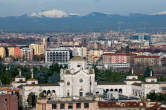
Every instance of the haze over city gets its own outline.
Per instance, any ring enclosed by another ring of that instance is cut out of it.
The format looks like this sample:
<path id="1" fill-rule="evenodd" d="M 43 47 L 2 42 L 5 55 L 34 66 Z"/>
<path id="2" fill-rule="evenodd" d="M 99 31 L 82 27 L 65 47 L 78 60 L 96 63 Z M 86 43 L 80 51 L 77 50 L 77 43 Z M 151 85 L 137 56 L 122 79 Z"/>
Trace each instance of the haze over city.
<path id="1" fill-rule="evenodd" d="M 166 5 L 166 0 L 0 0 L 0 110 L 166 110 Z"/>
<path id="2" fill-rule="evenodd" d="M 44 10 L 46 11 L 55 9 L 65 11 L 63 12 L 72 13 L 78 13 L 82 15 L 85 15 L 92 12 L 98 12 L 116 14 L 127 15 L 131 13 L 142 13 L 149 14 L 153 13 L 164 12 L 166 11 L 166 6 L 165 8 L 166 1 L 164 0 L 0 0 L 0 16 L 18 16 L 26 14 L 29 14 L 33 12 L 39 12 Z"/>

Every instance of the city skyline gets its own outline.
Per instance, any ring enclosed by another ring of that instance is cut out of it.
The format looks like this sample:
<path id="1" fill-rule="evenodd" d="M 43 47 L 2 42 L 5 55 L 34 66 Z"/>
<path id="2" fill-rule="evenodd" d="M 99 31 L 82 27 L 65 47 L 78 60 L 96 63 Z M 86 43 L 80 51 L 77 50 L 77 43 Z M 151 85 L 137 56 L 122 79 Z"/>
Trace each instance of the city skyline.
<path id="1" fill-rule="evenodd" d="M 20 1 L 21 0 L 0 0 L 0 17 L 11 16 L 18 16 L 26 14 L 30 14 L 34 12 L 37 13 L 42 11 L 45 10 L 45 11 L 57 9 L 55 10 L 62 10 L 63 12 L 70 13 L 78 13 L 81 15 L 85 15 L 92 12 L 100 12 L 105 13 L 116 14 L 127 15 L 131 13 L 139 13 L 150 14 L 162 12 L 162 14 L 165 14 L 166 12 L 166 7 L 163 5 L 166 4 L 166 1 L 160 0 L 145 0 L 147 1 L 141 0 L 137 1 L 129 0 L 122 1 L 122 0 L 84 0 L 85 1 L 77 0 L 32 0 L 27 0 L 29 1 L 24 0 Z"/>

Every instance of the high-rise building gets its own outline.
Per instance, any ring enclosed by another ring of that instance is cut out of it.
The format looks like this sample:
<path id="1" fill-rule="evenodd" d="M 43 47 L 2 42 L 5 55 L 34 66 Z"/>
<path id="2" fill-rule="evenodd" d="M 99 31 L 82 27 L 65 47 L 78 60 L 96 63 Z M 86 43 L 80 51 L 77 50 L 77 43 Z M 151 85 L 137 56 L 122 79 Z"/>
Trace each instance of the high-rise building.
<path id="1" fill-rule="evenodd" d="M 72 54 L 71 50 L 64 48 L 60 47 L 62 48 L 55 48 L 47 49 L 45 53 L 45 62 L 48 63 L 57 63 L 63 65 L 67 64 L 72 55 Z"/>
<path id="2" fill-rule="evenodd" d="M 8 56 L 10 56 L 14 57 L 14 52 L 15 48 L 13 47 L 8 47 Z"/>
<path id="3" fill-rule="evenodd" d="M 29 48 L 32 48 L 34 51 L 34 55 L 38 55 L 39 47 L 39 45 L 37 44 L 31 44 L 30 43 Z"/>
<path id="4" fill-rule="evenodd" d="M 32 61 L 33 59 L 33 52 L 34 54 L 33 49 L 29 48 L 22 48 L 21 51 L 22 60 L 27 61 Z"/>
<path id="5" fill-rule="evenodd" d="M 14 50 L 14 58 L 21 58 L 21 49 L 19 47 L 15 47 Z"/>
<path id="6" fill-rule="evenodd" d="M 15 58 L 20 58 L 21 56 L 21 51 L 19 47 L 8 47 L 8 56 L 11 56 Z"/>
<path id="7" fill-rule="evenodd" d="M 0 57 L 3 58 L 6 56 L 6 52 L 4 47 L 0 47 Z"/>
<path id="8" fill-rule="evenodd" d="M 45 51 L 43 45 L 40 45 L 38 46 L 39 50 L 38 48 L 38 53 L 39 55 L 44 54 Z"/>
<path id="9" fill-rule="evenodd" d="M 44 49 L 43 45 L 35 44 L 31 44 L 30 43 L 29 48 L 32 48 L 34 51 L 34 55 L 39 55 L 44 54 Z"/>
<path id="10" fill-rule="evenodd" d="M 86 47 L 78 46 L 61 46 L 64 47 L 72 51 L 72 56 L 79 56 L 83 58 L 87 57 L 87 48 Z"/>
<path id="11" fill-rule="evenodd" d="M 43 38 L 41 44 L 42 45 L 44 46 L 42 47 L 46 50 L 48 47 L 48 46 L 47 42 L 48 38 Z"/>

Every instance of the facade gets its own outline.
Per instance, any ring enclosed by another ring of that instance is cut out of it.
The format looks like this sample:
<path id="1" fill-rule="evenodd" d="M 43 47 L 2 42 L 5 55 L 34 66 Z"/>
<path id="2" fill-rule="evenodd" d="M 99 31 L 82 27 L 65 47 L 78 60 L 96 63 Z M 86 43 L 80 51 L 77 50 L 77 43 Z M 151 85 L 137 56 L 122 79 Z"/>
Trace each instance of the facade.
<path id="1" fill-rule="evenodd" d="M 103 54 L 103 50 L 88 50 L 87 53 L 87 61 L 91 63 L 95 63 L 100 59 Z"/>
<path id="2" fill-rule="evenodd" d="M 8 47 L 8 55 L 13 57 L 16 58 L 20 58 L 21 56 L 21 49 L 18 47 Z"/>
<path id="3" fill-rule="evenodd" d="M 14 58 L 21 58 L 21 49 L 19 47 L 15 47 L 14 50 Z"/>
<path id="4" fill-rule="evenodd" d="M 151 77 L 148 77 L 145 82 L 143 82 L 139 80 L 137 74 L 136 76 L 132 70 L 132 74 L 127 76 L 125 81 L 124 82 L 116 83 L 97 83 L 95 80 L 95 76 L 94 69 L 89 69 L 88 70 L 86 61 L 80 57 L 73 57 L 68 63 L 68 68 L 66 69 L 61 69 L 60 74 L 60 82 L 57 84 L 38 84 L 38 81 L 34 79 L 32 74 L 32 78 L 26 81 L 25 79 L 21 79 L 21 83 L 19 79 L 21 75 L 17 78 L 15 80 L 11 85 L 15 88 L 22 86 L 21 91 L 23 98 L 23 105 L 26 106 L 27 104 L 27 100 L 28 96 L 31 92 L 35 94 L 38 98 L 40 93 L 42 93 L 48 98 L 55 100 L 59 98 L 68 97 L 72 97 L 76 99 L 87 98 L 85 97 L 96 96 L 104 96 L 104 94 L 108 94 L 105 100 L 110 99 L 119 99 L 120 96 L 133 97 L 137 98 L 144 97 L 146 98 L 146 95 L 151 92 L 162 92 L 160 85 L 157 81 L 157 78 L 151 75 Z"/>
<path id="5" fill-rule="evenodd" d="M 79 109 L 84 110 L 146 110 L 147 108 L 147 104 L 145 102 L 137 101 L 119 101 L 117 102 L 113 101 L 115 102 L 109 101 L 103 101 L 89 100 L 85 99 L 81 100 L 73 100 L 70 98 L 66 98 L 65 101 L 63 97 L 61 100 L 50 101 L 46 99 L 39 99 L 37 102 L 36 106 L 36 110 L 81 110 Z"/>
<path id="6" fill-rule="evenodd" d="M 21 50 L 21 54 L 22 60 L 27 61 L 32 61 L 33 60 L 33 56 L 34 52 L 33 49 L 29 48 L 22 48 Z"/>
<path id="7" fill-rule="evenodd" d="M 8 47 L 8 55 L 14 57 L 14 47 Z"/>
<path id="8" fill-rule="evenodd" d="M 133 57 L 134 59 L 135 54 L 125 53 L 104 53 L 103 56 L 103 62 L 104 66 L 106 69 L 111 68 L 129 68 L 133 63 L 133 59 L 134 61 Z"/>
<path id="9" fill-rule="evenodd" d="M 147 108 L 146 103 L 145 102 L 137 101 L 129 101 L 115 102 L 105 102 L 99 101 L 98 104 L 99 110 L 146 110 Z"/>
<path id="10" fill-rule="evenodd" d="M 75 99 L 75 100 L 69 97 L 67 98 L 63 98 L 57 99 L 53 101 L 45 99 L 38 99 L 36 106 L 36 110 L 81 110 L 79 109 L 84 110 L 98 110 L 97 101 L 93 100 L 89 98 L 90 99 L 83 99 L 79 100 Z"/>
<path id="11" fill-rule="evenodd" d="M 51 48 L 46 50 L 45 53 L 45 62 L 48 63 L 57 63 L 61 65 L 66 65 L 71 57 L 72 55 L 71 51 L 68 49 L 62 47 L 60 48 Z"/>
<path id="12" fill-rule="evenodd" d="M 34 55 L 39 55 L 44 54 L 44 49 L 43 45 L 35 44 L 31 44 L 30 43 L 29 48 L 32 48 L 34 51 Z"/>
<path id="13" fill-rule="evenodd" d="M 160 56 L 135 56 L 134 59 L 134 65 L 140 65 L 149 66 L 160 65 L 161 63 Z"/>
<path id="14" fill-rule="evenodd" d="M 85 58 L 87 55 L 87 48 L 86 47 L 74 46 L 66 46 L 63 48 L 66 48 L 72 51 L 72 56 L 79 56 L 83 58 Z"/>
<path id="15" fill-rule="evenodd" d="M 6 52 L 4 47 L 0 47 L 0 57 L 3 58 L 6 56 Z"/>
<path id="16" fill-rule="evenodd" d="M 49 38 L 43 38 L 41 44 L 43 47 L 45 51 L 48 47 L 48 41 L 47 43 L 48 39 Z"/>
<path id="17" fill-rule="evenodd" d="M 10 110 L 18 110 L 18 97 L 15 95 L 11 95 L 7 96 L 7 94 L 0 94 L 0 110 L 9 110 L 7 109 L 8 107 L 8 103 L 10 107 Z M 7 98 L 10 98 L 10 101 L 8 102 L 7 103 Z"/>

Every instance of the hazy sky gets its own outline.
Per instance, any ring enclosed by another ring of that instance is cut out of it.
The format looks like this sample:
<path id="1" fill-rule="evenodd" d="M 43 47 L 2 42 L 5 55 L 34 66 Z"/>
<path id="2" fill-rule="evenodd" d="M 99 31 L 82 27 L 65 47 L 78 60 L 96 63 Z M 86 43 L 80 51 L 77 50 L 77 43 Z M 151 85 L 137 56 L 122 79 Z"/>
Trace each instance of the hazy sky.
<path id="1" fill-rule="evenodd" d="M 107 13 L 120 14 L 125 15 L 131 13 L 154 13 L 162 11 L 166 11 L 166 0 L 0 0 L 0 16 L 13 16 L 27 14 L 34 12 L 38 12 L 42 10 L 48 10 L 55 9 L 62 10 L 66 12 L 72 12 L 79 13 L 82 15 L 89 14 L 87 13 L 94 12 L 103 12 Z"/>

